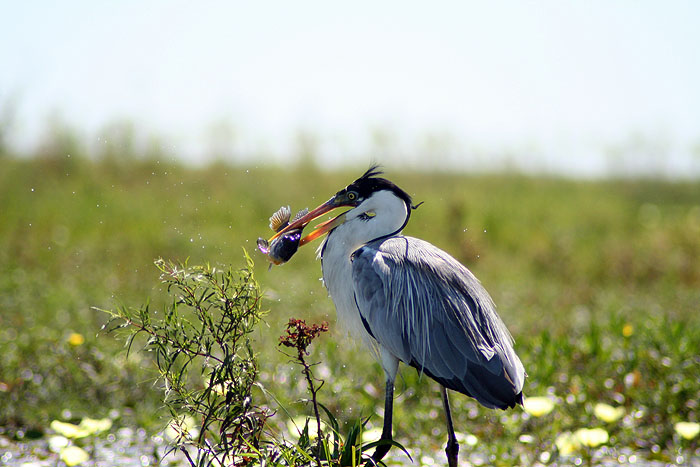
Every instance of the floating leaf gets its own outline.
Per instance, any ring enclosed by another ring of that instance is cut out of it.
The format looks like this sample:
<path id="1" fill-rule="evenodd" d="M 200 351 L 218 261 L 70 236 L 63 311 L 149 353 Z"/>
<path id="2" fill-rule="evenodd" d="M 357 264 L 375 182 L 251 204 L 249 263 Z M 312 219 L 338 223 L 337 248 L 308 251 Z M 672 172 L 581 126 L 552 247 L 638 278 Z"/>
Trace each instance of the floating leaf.
<path id="1" fill-rule="evenodd" d="M 59 453 L 62 449 L 68 446 L 70 442 L 65 436 L 59 435 L 56 435 L 49 437 L 48 442 L 49 449 L 53 452 Z"/>
<path id="2" fill-rule="evenodd" d="M 229 390 L 235 389 L 236 385 L 235 382 L 229 380 L 222 383 L 217 384 L 211 387 L 211 391 L 220 396 L 225 396 Z"/>
<path id="3" fill-rule="evenodd" d="M 597 403 L 594 407 L 594 414 L 598 419 L 607 423 L 612 423 L 623 417 L 625 413 L 625 409 L 622 407 L 614 407 L 610 405 L 603 403 Z"/>
<path id="4" fill-rule="evenodd" d="M 66 465 L 70 467 L 86 462 L 89 458 L 88 453 L 81 448 L 77 446 L 69 446 L 62 449 L 60 453 L 60 458 Z"/>
<path id="5" fill-rule="evenodd" d="M 553 410 L 554 406 L 554 402 L 550 398 L 546 397 L 529 397 L 524 400 L 523 404 L 523 408 L 525 412 L 531 415 L 536 417 L 540 417 L 549 414 Z"/>
<path id="6" fill-rule="evenodd" d="M 580 447 L 580 441 L 573 433 L 569 432 L 565 432 L 557 436 L 555 440 L 555 444 L 561 456 L 569 456 L 575 453 Z"/>
<path id="7" fill-rule="evenodd" d="M 166 437 L 172 440 L 176 440 L 182 437 L 190 439 L 196 438 L 199 433 L 195 420 L 191 415 L 186 415 L 181 417 L 172 419 L 165 431 Z"/>
<path id="8" fill-rule="evenodd" d="M 63 422 L 57 420 L 51 421 L 50 428 L 52 429 L 57 433 L 68 438 L 74 439 L 83 438 L 89 436 L 91 433 L 82 427 L 71 423 Z"/>
<path id="9" fill-rule="evenodd" d="M 609 434 L 605 429 L 601 428 L 581 428 L 574 433 L 574 435 L 579 441 L 583 446 L 591 447 L 595 447 L 599 446 L 608 442 L 609 438 Z"/>
<path id="10" fill-rule="evenodd" d="M 313 439 L 317 438 L 318 425 L 315 419 L 311 419 L 305 416 L 299 416 L 292 419 L 287 422 L 287 428 L 291 436 L 298 438 L 303 430 L 303 428 L 308 420 L 308 433 L 309 439 Z M 323 421 L 321 421 L 321 430 L 325 431 L 329 429 L 327 424 Z"/>
<path id="11" fill-rule="evenodd" d="M 700 434 L 700 423 L 688 422 L 679 422 L 674 425 L 675 431 L 683 438 L 689 440 L 694 438 Z"/>
<path id="12" fill-rule="evenodd" d="M 459 444 L 463 444 L 468 446 L 473 447 L 478 443 L 478 439 L 475 435 L 468 433 L 457 432 L 454 433 Z"/>
<path id="13" fill-rule="evenodd" d="M 108 418 L 98 419 L 85 418 L 80 422 L 79 427 L 85 430 L 91 434 L 98 434 L 109 430 L 112 426 L 112 420 Z"/>
<path id="14" fill-rule="evenodd" d="M 367 443 L 375 441 L 381 438 L 382 428 L 376 427 L 368 429 L 362 431 L 362 436 L 361 438 L 363 443 Z"/>

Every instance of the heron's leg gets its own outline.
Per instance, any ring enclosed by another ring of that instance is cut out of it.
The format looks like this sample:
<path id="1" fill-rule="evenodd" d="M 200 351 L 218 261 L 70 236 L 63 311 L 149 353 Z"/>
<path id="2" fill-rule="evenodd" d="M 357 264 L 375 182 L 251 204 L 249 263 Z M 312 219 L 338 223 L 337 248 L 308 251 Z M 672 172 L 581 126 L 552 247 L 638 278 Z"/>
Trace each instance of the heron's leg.
<path id="1" fill-rule="evenodd" d="M 447 391 L 445 387 L 441 385 L 441 389 L 447 424 L 448 436 L 448 441 L 445 450 L 449 467 L 457 467 L 458 463 L 458 459 L 459 445 L 456 439 L 449 402 Z"/>
<path id="2" fill-rule="evenodd" d="M 382 434 L 380 440 L 392 440 L 392 425 L 393 403 L 394 383 L 393 379 L 387 379 L 385 393 L 385 405 L 383 427 Z M 371 456 L 373 461 L 378 462 L 387 454 L 391 447 L 392 446 L 389 444 L 377 446 L 373 455 Z"/>

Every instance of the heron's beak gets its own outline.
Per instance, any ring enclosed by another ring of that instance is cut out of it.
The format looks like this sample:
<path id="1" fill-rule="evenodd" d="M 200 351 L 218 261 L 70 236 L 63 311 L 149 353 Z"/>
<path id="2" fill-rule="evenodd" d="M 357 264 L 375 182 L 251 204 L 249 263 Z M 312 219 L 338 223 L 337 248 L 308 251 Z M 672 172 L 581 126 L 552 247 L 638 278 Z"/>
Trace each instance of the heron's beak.
<path id="1" fill-rule="evenodd" d="M 291 230 L 302 229 L 315 219 L 332 210 L 342 207 L 349 207 L 354 205 L 350 202 L 344 196 L 336 195 L 328 201 L 310 212 L 306 215 L 282 229 L 269 239 L 269 244 L 278 237 Z M 300 240 L 300 246 L 309 242 L 325 234 L 345 221 L 345 213 L 344 213 L 332 219 L 318 225 L 316 229 Z"/>
<path id="2" fill-rule="evenodd" d="M 339 225 L 345 222 L 346 213 L 342 213 L 334 218 L 320 224 L 311 232 L 300 240 L 299 247 L 318 238 L 322 236 L 330 231 Z"/>

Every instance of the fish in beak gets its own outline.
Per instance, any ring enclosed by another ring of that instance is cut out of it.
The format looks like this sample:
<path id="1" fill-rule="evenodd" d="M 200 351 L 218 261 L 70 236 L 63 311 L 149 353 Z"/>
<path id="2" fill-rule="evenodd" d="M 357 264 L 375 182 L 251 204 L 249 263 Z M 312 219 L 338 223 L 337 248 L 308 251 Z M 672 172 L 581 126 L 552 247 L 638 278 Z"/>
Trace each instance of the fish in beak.
<path id="1" fill-rule="evenodd" d="M 284 219 L 285 214 L 280 214 L 281 209 L 270 218 L 270 227 L 278 232 L 268 240 L 259 237 L 257 243 L 258 249 L 267 256 L 271 263 L 277 265 L 287 262 L 297 252 L 298 248 L 326 234 L 345 221 L 345 212 L 318 225 L 314 230 L 302 238 L 302 231 L 310 222 L 335 209 L 342 207 L 350 207 L 356 205 L 343 190 L 328 201 L 310 212 L 301 210 L 290 223 Z"/>

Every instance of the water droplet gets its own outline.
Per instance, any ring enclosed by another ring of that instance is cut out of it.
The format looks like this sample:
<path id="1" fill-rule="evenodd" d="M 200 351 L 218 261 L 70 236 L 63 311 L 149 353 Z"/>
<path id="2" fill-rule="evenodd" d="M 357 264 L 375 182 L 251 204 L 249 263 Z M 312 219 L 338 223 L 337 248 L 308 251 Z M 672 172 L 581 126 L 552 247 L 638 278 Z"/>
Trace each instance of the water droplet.
<path id="1" fill-rule="evenodd" d="M 33 188 L 31 188 L 31 192 L 34 192 L 36 190 Z"/>

